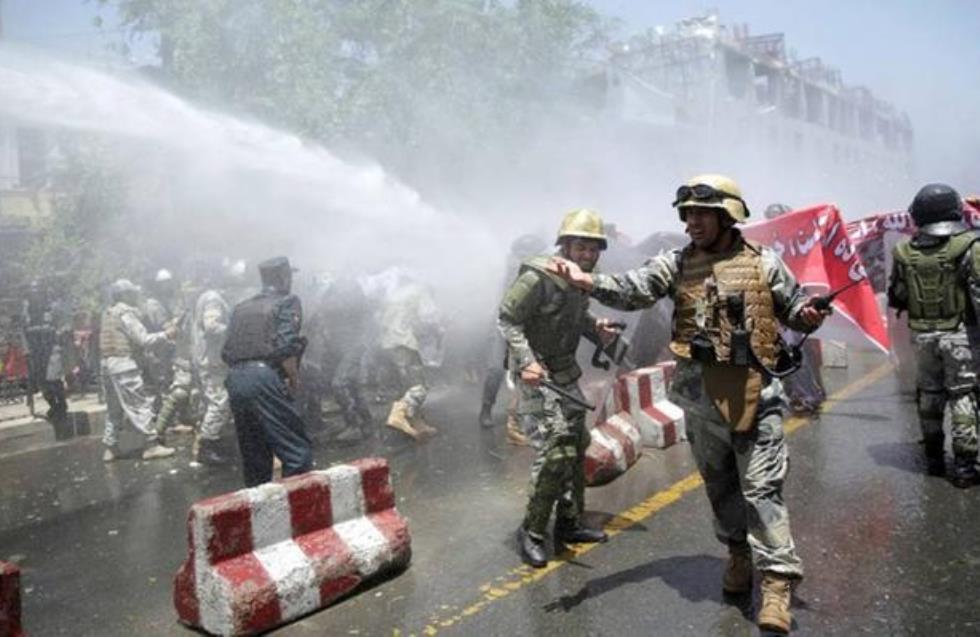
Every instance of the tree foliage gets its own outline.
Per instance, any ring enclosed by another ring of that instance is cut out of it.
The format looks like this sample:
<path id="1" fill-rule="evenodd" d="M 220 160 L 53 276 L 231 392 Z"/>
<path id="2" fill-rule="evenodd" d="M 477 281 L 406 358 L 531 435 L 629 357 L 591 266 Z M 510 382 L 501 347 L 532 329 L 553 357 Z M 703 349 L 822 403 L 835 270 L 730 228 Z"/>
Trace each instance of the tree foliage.
<path id="1" fill-rule="evenodd" d="M 521 131 L 562 100 L 577 71 L 605 42 L 610 25 L 583 1 L 567 0 L 251 0 L 99 0 L 113 3 L 130 37 L 156 38 L 166 81 L 192 100 L 246 113 L 335 147 L 350 147 L 404 167 L 419 149 L 479 148 L 503 137 L 519 138 Z"/>

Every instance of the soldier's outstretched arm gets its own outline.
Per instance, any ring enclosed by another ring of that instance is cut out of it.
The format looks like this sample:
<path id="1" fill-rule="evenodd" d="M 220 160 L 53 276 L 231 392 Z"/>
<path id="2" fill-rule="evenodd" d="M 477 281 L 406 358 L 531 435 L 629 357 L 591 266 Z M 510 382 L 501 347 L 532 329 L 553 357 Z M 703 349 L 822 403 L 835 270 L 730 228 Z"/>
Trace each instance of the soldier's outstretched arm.
<path id="1" fill-rule="evenodd" d="M 150 333 L 136 315 L 135 313 L 126 313 L 121 316 L 122 325 L 127 337 L 140 348 L 145 348 L 154 346 L 169 341 L 170 337 L 168 331 L 162 331 Z"/>
<path id="2" fill-rule="evenodd" d="M 574 263 L 564 261 L 555 263 L 554 271 L 574 285 L 589 292 L 591 296 L 603 304 L 621 310 L 630 311 L 648 308 L 665 296 L 672 296 L 675 291 L 675 284 L 678 274 L 679 250 L 663 252 L 639 267 L 619 274 L 585 273 L 581 272 Z"/>

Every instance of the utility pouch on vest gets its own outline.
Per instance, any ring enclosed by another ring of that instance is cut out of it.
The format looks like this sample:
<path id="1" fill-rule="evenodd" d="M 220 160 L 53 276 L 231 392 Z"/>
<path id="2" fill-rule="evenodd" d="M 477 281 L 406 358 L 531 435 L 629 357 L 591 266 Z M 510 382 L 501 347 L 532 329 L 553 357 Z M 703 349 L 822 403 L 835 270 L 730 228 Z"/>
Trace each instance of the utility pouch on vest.
<path id="1" fill-rule="evenodd" d="M 732 365 L 742 367 L 750 365 L 750 344 L 748 331 L 743 327 L 738 327 L 732 329 L 730 348 L 730 361 Z"/>
<path id="2" fill-rule="evenodd" d="M 703 364 L 712 364 L 717 362 L 714 346 L 709 336 L 704 331 L 699 331 L 691 338 L 690 345 L 691 358 Z"/>
<path id="3" fill-rule="evenodd" d="M 732 327 L 730 341 L 730 355 L 729 360 L 732 365 L 743 367 L 747 366 L 751 363 L 749 333 L 745 326 L 744 305 L 744 298 L 742 294 L 727 296 L 727 311 Z"/>

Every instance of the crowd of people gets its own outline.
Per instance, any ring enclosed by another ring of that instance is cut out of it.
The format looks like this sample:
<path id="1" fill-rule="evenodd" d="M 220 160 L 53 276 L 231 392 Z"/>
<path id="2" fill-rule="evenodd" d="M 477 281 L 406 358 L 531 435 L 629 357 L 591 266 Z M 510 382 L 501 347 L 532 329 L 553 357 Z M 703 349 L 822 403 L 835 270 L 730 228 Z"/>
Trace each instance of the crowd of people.
<path id="1" fill-rule="evenodd" d="M 590 442 L 576 352 L 583 337 L 605 348 L 620 338 L 623 324 L 591 313 L 591 300 L 624 313 L 645 309 L 664 299 L 672 302 L 669 350 L 677 362 L 669 397 L 685 411 L 687 436 L 713 512 L 716 535 L 730 550 L 721 588 L 730 595 L 750 592 L 756 569 L 761 575 L 760 627 L 779 632 L 789 631 L 791 590 L 804 574 L 782 493 L 789 467 L 782 420 L 788 407 L 814 412 L 826 395 L 816 366 L 810 365 L 796 382 L 781 380 L 801 365 L 793 347 L 820 326 L 831 311 L 805 292 L 775 251 L 744 239 L 738 227 L 751 216 L 738 184 L 723 175 L 701 175 L 680 186 L 673 204 L 689 241 L 615 275 L 595 268 L 611 242 L 610 227 L 594 209 L 572 210 L 561 222 L 553 249 L 534 235 L 521 236 L 512 244 L 486 365 L 478 424 L 492 428 L 494 403 L 506 376 L 515 390 L 508 407 L 507 440 L 534 448 L 529 497 L 517 539 L 523 558 L 535 568 L 548 564 L 546 534 L 551 526 L 554 544 L 606 541 L 605 532 L 584 526 L 585 487 L 584 456 Z M 424 414 L 433 369 L 443 364 L 446 326 L 430 287 L 402 266 L 367 275 L 320 277 L 304 294 L 310 317 L 304 321 L 303 301 L 293 292 L 293 266 L 285 256 L 259 262 L 256 290 L 242 262 L 231 263 L 199 281 L 183 281 L 161 268 L 143 289 L 125 278 L 112 283 L 98 333 L 101 380 L 107 407 L 103 460 L 120 459 L 119 433 L 129 426 L 145 438 L 140 457 L 149 461 L 175 454 L 167 439 L 183 430 L 194 434 L 193 463 L 222 464 L 228 461 L 221 442 L 233 421 L 246 487 L 270 481 L 278 460 L 284 477 L 309 471 L 314 465 L 309 428 L 325 429 L 324 400 L 333 399 L 339 417 L 329 436 L 336 444 L 355 444 L 384 432 L 420 444 L 439 433 Z M 919 232 L 896 247 L 888 298 L 890 306 L 907 313 L 918 358 L 917 402 L 929 472 L 945 474 L 943 415 L 951 406 L 955 486 L 977 484 L 977 382 L 969 336 L 980 301 L 980 245 L 961 219 L 962 201 L 951 187 L 933 183 L 918 193 L 909 209 Z M 32 288 L 26 304 L 25 322 L 32 381 L 49 405 L 48 417 L 57 430 L 68 414 L 60 349 L 64 311 L 44 290 Z M 390 400 L 381 419 L 371 411 L 386 387 Z M 767 209 L 767 217 L 788 212 Z"/>

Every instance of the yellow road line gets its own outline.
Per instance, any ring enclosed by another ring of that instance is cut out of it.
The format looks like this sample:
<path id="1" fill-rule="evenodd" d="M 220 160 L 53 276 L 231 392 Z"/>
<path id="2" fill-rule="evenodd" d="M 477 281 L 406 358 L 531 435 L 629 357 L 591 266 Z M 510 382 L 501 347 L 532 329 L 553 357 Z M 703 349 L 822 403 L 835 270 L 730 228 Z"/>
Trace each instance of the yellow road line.
<path id="1" fill-rule="evenodd" d="M 526 565 L 515 568 L 480 586 L 478 599 L 454 614 L 430 619 L 428 624 L 422 629 L 421 634 L 427 636 L 437 635 L 440 631 L 457 625 L 486 608 L 491 604 L 546 577 L 566 564 L 596 548 L 600 544 L 578 544 L 570 547 L 561 559 L 549 561 L 544 568 L 536 569 Z M 611 538 L 646 519 L 682 498 L 686 494 L 701 487 L 703 482 L 699 474 L 695 472 L 683 478 L 632 507 L 612 517 L 604 528 Z M 837 404 L 878 381 L 889 373 L 893 368 L 889 362 L 874 369 L 861 378 L 832 395 L 824 402 L 822 411 L 827 412 Z M 810 419 L 799 417 L 791 417 L 784 422 L 784 429 L 787 435 L 807 424 Z M 400 637 L 403 633 L 397 627 L 393 632 L 394 637 Z"/>

